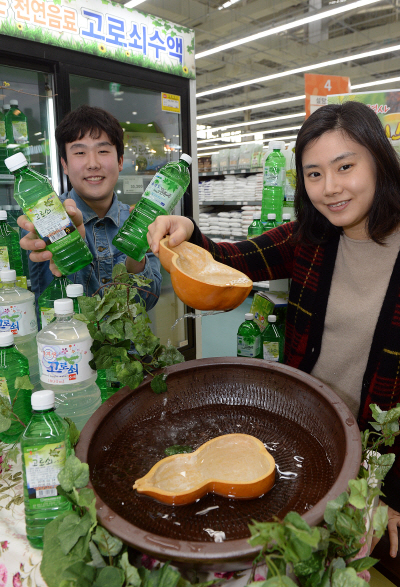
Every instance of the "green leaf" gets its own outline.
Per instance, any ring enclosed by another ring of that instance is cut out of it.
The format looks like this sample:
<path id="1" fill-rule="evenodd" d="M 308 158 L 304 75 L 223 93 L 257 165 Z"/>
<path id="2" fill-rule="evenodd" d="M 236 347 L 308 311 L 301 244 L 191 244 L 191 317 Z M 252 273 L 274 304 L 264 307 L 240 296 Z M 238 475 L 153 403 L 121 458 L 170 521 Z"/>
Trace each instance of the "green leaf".
<path id="1" fill-rule="evenodd" d="M 97 544 L 100 552 L 104 556 L 115 556 L 119 553 L 123 546 L 123 543 L 117 538 L 113 536 L 104 528 L 98 525 L 94 534 L 91 539 Z"/>
<path id="2" fill-rule="evenodd" d="M 167 456 L 171 456 L 177 454 L 182 454 L 189 453 L 193 452 L 193 448 L 187 445 L 174 445 L 167 447 L 164 452 Z"/>
<path id="3" fill-rule="evenodd" d="M 378 562 L 379 562 L 379 559 L 372 558 L 367 556 L 368 557 L 361 558 L 347 563 L 348 566 L 354 568 L 357 574 L 365 570 L 367 570 L 373 566 Z"/>
<path id="4" fill-rule="evenodd" d="M 184 357 L 173 345 L 168 345 L 167 347 L 163 346 L 160 347 L 161 351 L 160 353 L 157 353 L 157 360 L 161 368 L 162 367 L 169 366 L 174 364 L 178 364 L 185 361 Z"/>
<path id="5" fill-rule="evenodd" d="M 385 532 L 386 528 L 388 524 L 388 506 L 386 505 L 379 504 L 373 516 L 372 525 L 375 531 L 378 538 L 382 537 Z"/>
<path id="6" fill-rule="evenodd" d="M 87 512 L 82 518 L 76 513 L 72 513 L 63 519 L 58 531 L 58 535 L 63 553 L 67 555 L 81 536 L 85 536 L 89 532 L 91 525 L 90 515 Z"/>
<path id="7" fill-rule="evenodd" d="M 9 399 L 2 395 L 0 395 L 0 415 L 1 415 L 6 418 L 10 417 L 12 413 L 12 407 L 10 402 Z"/>
<path id="8" fill-rule="evenodd" d="M 79 561 L 72 564 L 66 568 L 63 572 L 61 576 L 61 580 L 65 581 L 69 581 L 69 584 L 75 587 L 91 587 L 95 578 L 97 573 L 96 568 L 89 565 L 82 561 Z"/>
<path id="9" fill-rule="evenodd" d="M 72 491 L 73 487 L 80 488 L 86 486 L 89 480 L 89 468 L 87 464 L 81 462 L 78 458 L 71 454 L 67 459 L 63 468 L 58 475 L 58 479 L 62 488 L 67 492 Z"/>
<path id="10" fill-rule="evenodd" d="M 93 541 L 89 541 L 89 549 L 92 560 L 92 565 L 96 568 L 102 568 L 106 566 L 106 564 L 104 560 L 97 547 Z"/>
<path id="11" fill-rule="evenodd" d="M 90 321 L 97 322 L 96 308 L 101 298 L 97 295 L 93 297 L 78 297 L 78 301 L 81 311 L 86 318 Z"/>
<path id="12" fill-rule="evenodd" d="M 376 404 L 370 404 L 370 408 L 372 413 L 372 415 L 376 422 L 380 423 L 378 424 L 382 424 L 385 422 L 386 412 L 382 411 L 380 407 Z"/>
<path id="13" fill-rule="evenodd" d="M 153 377 L 153 378 L 150 384 L 153 391 L 157 394 L 163 393 L 167 391 L 167 383 L 166 385 L 167 374 L 163 373 L 160 373 Z"/>
<path id="14" fill-rule="evenodd" d="M 324 515 L 324 519 L 328 524 L 333 525 L 335 522 L 337 513 L 342 509 L 344 505 L 348 503 L 348 496 L 347 492 L 344 492 L 338 496 L 335 500 L 332 500 L 327 503 Z"/>
<path id="15" fill-rule="evenodd" d="M 29 375 L 25 375 L 21 377 L 16 377 L 14 386 L 15 388 L 16 389 L 33 390 L 35 386 L 31 383 Z"/>
<path id="16" fill-rule="evenodd" d="M 368 483 L 366 479 L 352 479 L 349 481 L 350 495 L 349 500 L 350 504 L 359 509 L 365 508 L 368 494 Z"/>
<path id="17" fill-rule="evenodd" d="M 176 587 L 179 580 L 180 576 L 179 572 L 171 568 L 167 562 L 165 565 L 158 569 L 154 569 L 150 571 L 142 566 L 139 570 L 139 573 L 142 580 L 142 587 Z"/>
<path id="18" fill-rule="evenodd" d="M 260 583 L 261 582 L 256 582 L 249 584 L 255 587 L 296 587 L 296 583 L 293 582 L 289 577 L 285 576 L 277 576 Z"/>
<path id="19" fill-rule="evenodd" d="M 96 579 L 97 580 L 93 583 L 93 587 L 121 587 L 124 583 L 125 576 L 123 570 L 116 567 L 107 566 L 102 568 Z"/>
<path id="20" fill-rule="evenodd" d="M 118 346 L 106 344 L 101 347 L 94 355 L 96 363 L 96 366 L 100 369 L 107 369 L 112 368 L 115 362 L 124 363 L 130 361 L 127 353 L 127 349 L 121 346 Z"/>
<path id="21" fill-rule="evenodd" d="M 69 439 L 72 447 L 75 447 L 79 440 L 80 435 L 80 431 L 77 428 L 75 424 L 70 418 L 66 417 L 64 417 L 64 419 L 67 423 L 69 428 L 68 433 L 69 431 Z"/>
<path id="22" fill-rule="evenodd" d="M 368 585 L 362 578 L 358 577 L 355 570 L 350 567 L 345 568 L 347 569 L 339 569 L 335 570 L 332 576 L 332 587 L 364 587 Z"/>
<path id="23" fill-rule="evenodd" d="M 114 266 L 112 272 L 112 279 L 114 282 L 116 277 L 121 275 L 122 274 L 127 274 L 127 270 L 125 264 L 123 263 L 119 263 L 115 265 Z"/>
<path id="24" fill-rule="evenodd" d="M 296 564 L 293 567 L 294 572 L 297 577 L 301 576 L 305 577 L 317 572 L 324 571 L 326 552 L 314 552 L 308 560 L 303 561 Z"/>
<path id="25" fill-rule="evenodd" d="M 154 351 L 160 343 L 160 339 L 153 334 L 148 325 L 137 331 L 137 334 L 134 341 L 137 352 L 141 355 L 152 355 Z"/>
<path id="26" fill-rule="evenodd" d="M 143 380 L 143 368 L 142 364 L 138 361 L 134 360 L 123 364 L 116 364 L 115 369 L 117 378 L 121 383 L 122 385 L 126 385 L 130 387 L 130 389 L 135 389 Z"/>
<path id="27" fill-rule="evenodd" d="M 134 587 L 140 587 L 141 581 L 137 568 L 131 565 L 130 565 L 127 552 L 124 552 L 121 557 L 119 563 L 124 572 L 127 586 L 131 585 Z"/>
<path id="28" fill-rule="evenodd" d="M 384 423 L 389 423 L 394 422 L 398 423 L 398 421 L 400 417 L 400 404 L 397 404 L 397 407 L 393 408 L 386 412 Z M 385 413 L 385 412 L 381 412 L 384 413 Z"/>
<path id="29" fill-rule="evenodd" d="M 340 534 L 348 540 L 355 539 L 362 536 L 365 531 L 365 524 L 362 524 L 362 528 L 353 518 L 342 512 L 338 512 L 337 514 L 335 526 L 339 534 Z"/>
<path id="30" fill-rule="evenodd" d="M 0 433 L 3 432 L 7 431 L 10 427 L 12 423 L 12 421 L 10 418 L 3 416 L 0 412 Z"/>

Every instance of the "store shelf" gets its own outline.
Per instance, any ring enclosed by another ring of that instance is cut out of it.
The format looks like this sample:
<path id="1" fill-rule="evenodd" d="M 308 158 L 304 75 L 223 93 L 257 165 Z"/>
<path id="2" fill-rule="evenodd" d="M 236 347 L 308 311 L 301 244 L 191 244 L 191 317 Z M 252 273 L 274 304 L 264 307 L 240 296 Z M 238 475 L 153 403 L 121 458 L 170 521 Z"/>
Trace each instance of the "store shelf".
<path id="1" fill-rule="evenodd" d="M 222 200 L 212 200 L 208 201 L 202 200 L 203 201 L 199 201 L 199 206 L 225 206 L 223 205 L 230 206 L 257 205 L 261 206 L 261 200 L 248 200 L 240 201 L 240 202 L 236 200 L 232 201 Z"/>
<path id="2" fill-rule="evenodd" d="M 201 172 L 199 173 L 199 177 L 213 177 L 229 175 L 244 174 L 253 174 L 260 173 L 264 170 L 261 166 L 260 168 L 256 168 L 252 169 L 248 168 L 244 168 L 235 170 L 213 171 L 207 172 Z"/>
<path id="3" fill-rule="evenodd" d="M 0 184 L 6 185 L 7 184 L 14 184 L 14 176 L 12 175 L 4 174 L 0 174 Z"/>

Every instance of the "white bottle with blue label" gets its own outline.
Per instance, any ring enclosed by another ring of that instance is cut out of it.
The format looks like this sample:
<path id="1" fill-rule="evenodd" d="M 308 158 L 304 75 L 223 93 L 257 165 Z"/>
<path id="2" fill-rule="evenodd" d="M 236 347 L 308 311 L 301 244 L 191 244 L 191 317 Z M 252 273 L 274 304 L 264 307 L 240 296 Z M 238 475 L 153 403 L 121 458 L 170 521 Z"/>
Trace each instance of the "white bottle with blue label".
<path id="1" fill-rule="evenodd" d="M 74 311 L 72 299 L 65 298 L 54 301 L 54 308 L 56 320 L 47 325 L 37 336 L 40 378 L 43 389 L 54 389 L 57 413 L 63 417 L 69 417 L 76 425 L 81 430 L 89 418 L 101 404 L 100 390 L 96 383 L 97 372 L 90 367 L 89 363 L 93 356 L 91 352 L 92 339 L 86 325 L 82 322 L 73 318 Z"/>

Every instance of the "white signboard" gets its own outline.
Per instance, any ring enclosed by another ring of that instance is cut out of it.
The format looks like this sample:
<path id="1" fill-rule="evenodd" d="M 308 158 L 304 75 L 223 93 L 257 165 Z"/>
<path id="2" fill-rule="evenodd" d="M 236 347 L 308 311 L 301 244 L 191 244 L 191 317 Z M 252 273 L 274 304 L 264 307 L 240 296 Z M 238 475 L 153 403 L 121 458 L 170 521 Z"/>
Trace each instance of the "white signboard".
<path id="1" fill-rule="evenodd" d="M 139 176 L 131 176 L 123 178 L 123 188 L 124 194 L 135 194 L 139 193 L 142 194 L 144 190 L 143 181 L 143 177 Z"/>

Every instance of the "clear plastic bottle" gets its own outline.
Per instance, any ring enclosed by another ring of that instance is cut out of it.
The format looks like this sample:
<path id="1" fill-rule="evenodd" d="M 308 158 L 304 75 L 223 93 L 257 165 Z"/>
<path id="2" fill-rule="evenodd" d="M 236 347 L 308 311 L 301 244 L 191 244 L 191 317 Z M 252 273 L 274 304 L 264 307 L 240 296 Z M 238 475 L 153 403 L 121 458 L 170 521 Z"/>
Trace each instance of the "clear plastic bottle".
<path id="1" fill-rule="evenodd" d="M 15 381 L 17 377 L 29 376 L 29 366 L 28 359 L 21 354 L 14 345 L 14 335 L 10 332 L 0 332 L 0 394 L 12 403 L 17 395 L 13 410 L 25 425 L 27 425 L 31 415 L 31 400 L 32 390 L 17 389 L 15 387 Z M 18 440 L 25 428 L 18 421 L 13 421 L 10 428 L 0 434 L 0 441 L 7 443 L 12 443 Z"/>
<path id="2" fill-rule="evenodd" d="M 268 213 L 266 221 L 262 222 L 264 228 L 264 232 L 268 231 L 269 230 L 278 226 L 278 223 L 276 219 L 276 214 L 274 213 Z"/>
<path id="3" fill-rule="evenodd" d="M 281 141 L 270 141 L 270 145 L 272 151 L 265 160 L 264 168 L 262 198 L 261 220 L 266 221 L 269 213 L 275 213 L 277 221 L 280 222 L 282 218 L 282 212 L 284 195 L 285 173 L 286 162 L 284 156 L 281 152 Z"/>
<path id="4" fill-rule="evenodd" d="M 58 475 L 71 451 L 68 432 L 68 425 L 54 410 L 54 392 L 50 390 L 41 390 L 32 394 L 31 403 L 33 412 L 30 420 L 21 438 L 22 465 L 23 471 L 25 515 L 27 539 L 34 548 L 43 548 L 43 535 L 45 526 L 61 514 L 72 509 L 71 503 L 63 496 L 58 494 L 57 488 L 59 484 Z"/>
<path id="5" fill-rule="evenodd" d="M 90 350 L 92 342 L 87 326 L 82 322 L 73 318 L 73 299 L 65 298 L 60 300 L 55 300 L 54 307 L 56 320 L 46 326 L 37 336 L 39 363 L 41 384 L 43 388 L 52 387 L 55 392 L 57 412 L 61 417 L 69 417 L 76 425 L 80 431 L 89 418 L 101 404 L 100 391 L 96 383 L 97 372 L 90 367 L 89 363 L 93 356 Z"/>
<path id="6" fill-rule="evenodd" d="M 19 233 L 11 227 L 7 220 L 7 212 L 4 210 L 0 210 L 0 270 L 5 269 L 15 269 L 17 278 L 25 277 L 23 271 L 23 267 L 20 244 L 19 243 Z M 25 288 L 26 286 L 26 277 L 25 279 Z"/>
<path id="7" fill-rule="evenodd" d="M 0 275 L 1 284 L 0 291 L 0 331 L 6 332 L 10 331 L 14 334 L 16 348 L 29 360 L 29 368 L 31 382 L 37 390 L 39 383 L 39 368 L 37 356 L 36 333 L 37 335 L 37 323 L 35 307 L 35 297 L 33 293 L 16 285 L 16 274 L 15 270 L 1 270 Z"/>
<path id="8" fill-rule="evenodd" d="M 53 280 L 45 290 L 38 298 L 38 304 L 40 324 L 41 329 L 48 325 L 54 318 L 54 300 L 61 299 L 67 297 L 67 289 L 68 285 L 73 283 L 66 277 L 64 276 L 59 277 L 55 276 Z"/>
<path id="9" fill-rule="evenodd" d="M 182 154 L 178 162 L 171 162 L 162 167 L 155 175 L 140 200 L 114 238 L 112 242 L 119 250 L 137 261 L 141 261 L 149 248 L 147 238 L 148 227 L 158 216 L 171 214 L 185 192 L 190 182 L 190 174 L 189 169 L 192 159 L 189 155 Z"/>
<path id="10" fill-rule="evenodd" d="M 261 333 L 259 326 L 254 321 L 254 314 L 250 313 L 245 313 L 245 320 L 239 327 L 237 335 L 237 356 L 257 358 L 262 358 Z"/>
<path id="11" fill-rule="evenodd" d="M 263 358 L 266 360 L 278 362 L 283 362 L 284 338 L 276 323 L 277 319 L 276 315 L 268 315 L 268 322 L 262 334 L 262 338 Z"/>
<path id="12" fill-rule="evenodd" d="M 253 222 L 249 225 L 247 239 L 250 239 L 263 233 L 265 229 L 263 224 L 261 221 L 261 213 L 256 211 L 253 215 Z"/>
<path id="13" fill-rule="evenodd" d="M 14 192 L 14 198 L 27 216 L 35 226 L 36 231 L 45 242 L 48 250 L 52 252 L 54 261 L 60 271 L 64 275 L 69 275 L 81 269 L 93 261 L 93 257 L 89 249 L 72 222 L 47 178 L 28 167 L 26 159 L 22 153 L 17 153 L 5 161 L 8 168 L 15 175 Z"/>
<path id="14" fill-rule="evenodd" d="M 292 141 L 285 150 L 284 154 L 286 162 L 285 183 L 285 191 L 283 207 L 283 212 L 290 213 L 294 219 L 294 197 L 296 185 L 296 177 L 295 154 L 295 148 L 296 142 Z"/>
<path id="15" fill-rule="evenodd" d="M 29 144 L 27 121 L 26 117 L 19 107 L 18 100 L 14 99 L 10 101 L 10 109 L 7 113 L 5 119 L 8 144 L 7 148 L 8 156 L 11 156 L 18 152 L 23 152 L 26 157 L 29 158 L 29 154 L 28 150 Z"/>

